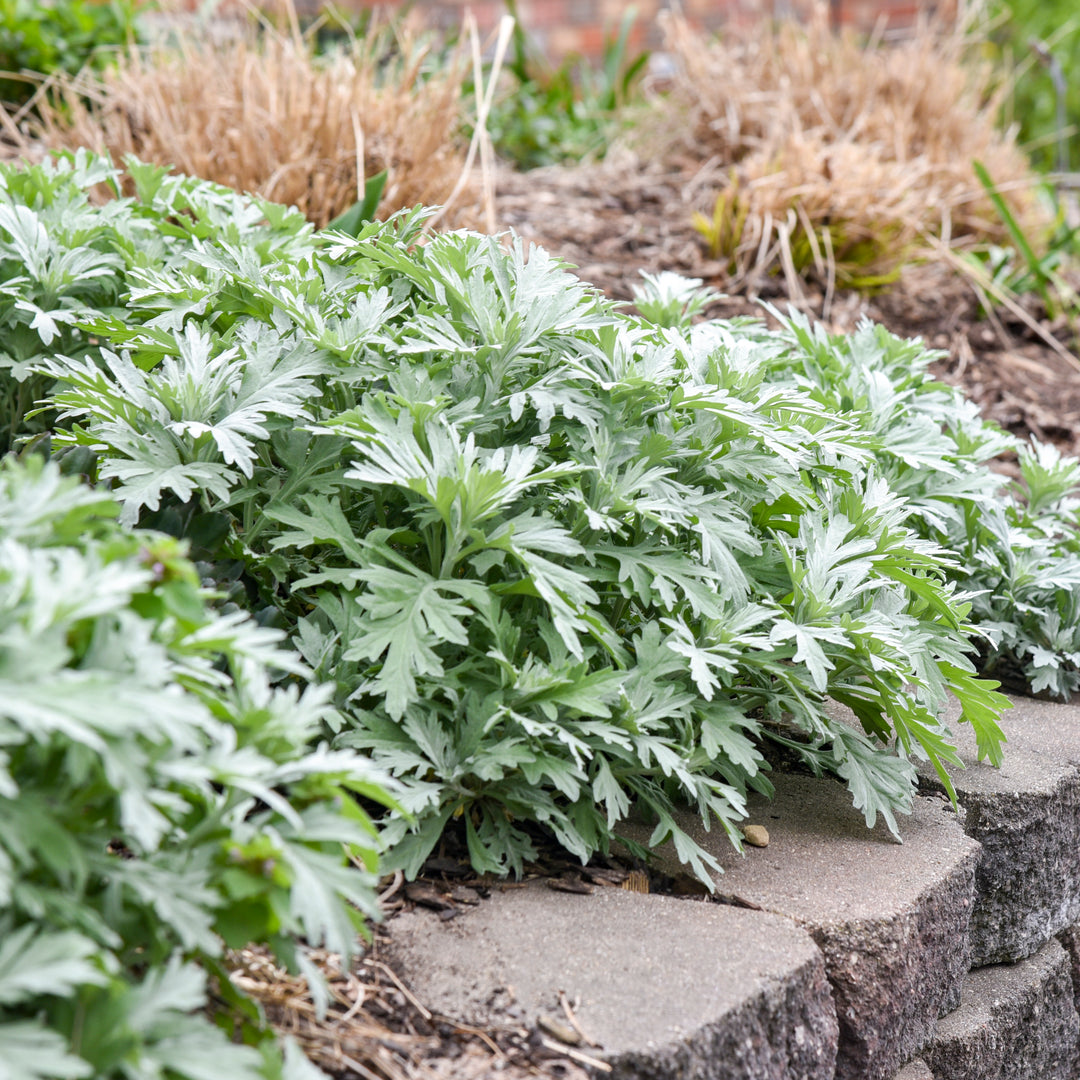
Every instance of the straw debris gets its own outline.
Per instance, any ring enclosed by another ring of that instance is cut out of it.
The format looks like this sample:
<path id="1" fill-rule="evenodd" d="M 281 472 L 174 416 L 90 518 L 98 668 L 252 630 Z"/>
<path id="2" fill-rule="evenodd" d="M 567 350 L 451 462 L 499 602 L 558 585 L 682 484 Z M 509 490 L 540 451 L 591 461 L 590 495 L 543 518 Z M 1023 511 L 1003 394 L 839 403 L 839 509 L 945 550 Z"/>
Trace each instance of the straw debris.
<path id="1" fill-rule="evenodd" d="M 311 958 L 325 979 L 328 998 L 324 1015 L 316 1006 L 306 978 L 290 974 L 275 963 L 263 949 L 249 948 L 229 953 L 230 981 L 262 1007 L 268 1020 L 279 1033 L 293 1037 L 311 1061 L 331 1073 L 350 1072 L 383 1080 L 404 1080 L 423 1059 L 438 1048 L 441 1040 L 430 1032 L 423 1035 L 410 1027 L 410 1013 L 384 968 L 369 959 L 362 959 L 354 971 L 342 970 L 338 957 L 316 950 Z M 393 1028 L 385 1021 L 390 1016 L 397 1018 Z"/>
<path id="2" fill-rule="evenodd" d="M 291 974 L 273 961 L 263 947 L 230 951 L 225 958 L 231 982 L 258 1003 L 267 1020 L 278 1033 L 294 1039 L 309 1060 L 331 1076 L 361 1077 L 367 1080 L 520 1080 L 539 1075 L 556 1075 L 568 1080 L 587 1080 L 588 1075 L 576 1059 L 603 1070 L 611 1067 L 566 1046 L 547 1047 L 536 1033 L 513 1022 L 479 1028 L 434 1014 L 421 1003 L 379 955 L 379 931 L 373 948 L 349 969 L 342 969 L 339 957 L 319 949 L 305 950 L 309 961 L 320 973 L 326 988 L 315 995 L 304 976 Z"/>

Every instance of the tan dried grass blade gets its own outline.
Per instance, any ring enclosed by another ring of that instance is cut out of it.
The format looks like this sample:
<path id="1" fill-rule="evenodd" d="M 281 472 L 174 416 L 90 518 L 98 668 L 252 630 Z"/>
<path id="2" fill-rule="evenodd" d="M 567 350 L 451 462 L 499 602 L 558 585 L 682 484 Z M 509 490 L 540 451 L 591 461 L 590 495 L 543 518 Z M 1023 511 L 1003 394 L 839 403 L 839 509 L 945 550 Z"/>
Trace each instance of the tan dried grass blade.
<path id="1" fill-rule="evenodd" d="M 493 102 L 499 74 L 510 42 L 515 20 L 507 14 L 502 17 L 498 27 L 494 56 L 487 83 L 483 75 L 482 54 L 475 17 L 468 11 L 465 20 L 465 30 L 471 49 L 476 106 L 474 129 L 464 164 L 456 184 L 440 210 L 426 222 L 425 228 L 429 230 L 445 216 L 454 205 L 471 172 L 478 150 L 482 162 L 485 215 L 489 233 L 496 232 L 494 189 L 494 163 L 490 137 L 487 128 L 487 121 Z"/>
<path id="2" fill-rule="evenodd" d="M 1019 304 L 1009 292 L 1001 288 L 984 269 L 963 258 L 955 251 L 946 247 L 936 238 L 930 237 L 929 241 L 941 257 L 972 284 L 982 295 L 983 306 L 989 308 L 985 300 L 987 296 L 1007 310 L 1076 371 L 1080 372 L 1080 359 L 1050 333 Z"/>

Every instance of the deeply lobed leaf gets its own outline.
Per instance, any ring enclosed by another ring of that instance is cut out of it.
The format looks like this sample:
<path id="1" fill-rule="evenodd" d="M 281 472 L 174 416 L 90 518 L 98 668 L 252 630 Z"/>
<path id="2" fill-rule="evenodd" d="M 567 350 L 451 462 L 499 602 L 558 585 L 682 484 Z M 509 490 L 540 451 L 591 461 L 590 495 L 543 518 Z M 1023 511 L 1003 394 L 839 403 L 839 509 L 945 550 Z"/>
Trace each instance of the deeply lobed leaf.
<path id="1" fill-rule="evenodd" d="M 949 691 L 958 696 L 987 756 L 999 755 L 1001 696 L 976 676 L 972 653 L 999 670 L 1009 656 L 1041 680 L 1067 684 L 1075 619 L 1067 520 L 1073 470 L 1037 450 L 1026 463 L 1028 499 L 1003 497 L 985 461 L 1010 443 L 958 397 L 925 377 L 926 351 L 869 327 L 838 340 L 793 317 L 777 335 L 750 321 L 688 325 L 707 298 L 667 278 L 648 282 L 645 310 L 666 326 L 623 315 L 543 253 L 463 233 L 419 241 L 420 212 L 365 226 L 357 237 L 313 235 L 261 205 L 148 172 L 135 202 L 111 213 L 159 229 L 158 247 L 128 259 L 125 318 L 90 322 L 99 352 L 69 346 L 29 365 L 59 383 L 54 399 L 73 423 L 55 442 L 94 451 L 96 477 L 112 481 L 127 520 L 188 536 L 226 600 L 288 630 L 317 676 L 334 684 L 336 745 L 364 748 L 401 779 L 411 820 L 395 812 L 386 823 L 392 862 L 414 872 L 448 827 L 459 827 L 478 870 L 520 873 L 542 828 L 581 858 L 608 848 L 627 814 L 645 813 L 703 875 L 709 864 L 674 824 L 673 807 L 687 802 L 734 834 L 749 788 L 766 790 L 764 745 L 789 744 L 811 768 L 842 776 L 869 822 L 909 808 L 916 757 L 955 766 L 950 734 L 935 719 Z M 862 731 L 839 725 L 826 706 L 829 696 L 853 707 Z"/>

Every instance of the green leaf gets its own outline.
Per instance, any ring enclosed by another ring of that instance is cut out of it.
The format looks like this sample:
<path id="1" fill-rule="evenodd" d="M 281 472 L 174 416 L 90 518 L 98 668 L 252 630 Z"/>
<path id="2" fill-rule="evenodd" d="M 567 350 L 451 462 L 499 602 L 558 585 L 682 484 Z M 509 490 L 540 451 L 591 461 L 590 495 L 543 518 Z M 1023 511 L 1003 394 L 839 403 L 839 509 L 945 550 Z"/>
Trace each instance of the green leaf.
<path id="1" fill-rule="evenodd" d="M 713 876 L 722 873 L 722 869 L 715 858 L 701 847 L 683 830 L 679 827 L 671 815 L 658 807 L 654 801 L 652 805 L 658 816 L 659 821 L 649 839 L 649 848 L 655 848 L 670 839 L 681 863 L 688 865 L 697 878 L 705 884 L 710 893 L 715 892 L 717 886 Z"/>
<path id="2" fill-rule="evenodd" d="M 96 944 L 83 936 L 72 932 L 47 933 L 38 931 L 32 923 L 5 934 L 0 943 L 0 1005 L 11 1006 L 44 994 L 68 995 L 83 985 L 101 986 L 108 984 L 108 976 L 91 960 L 99 953 Z"/>
<path id="3" fill-rule="evenodd" d="M 626 816 L 630 809 L 630 801 L 627 794 L 616 780 L 605 758 L 599 757 L 596 762 L 595 776 L 592 782 L 593 795 L 596 802 L 605 806 L 608 828 L 613 829 L 616 824 Z"/>
<path id="4" fill-rule="evenodd" d="M 908 762 L 876 750 L 860 733 L 840 725 L 834 732 L 834 753 L 838 761 L 835 770 L 847 783 L 855 808 L 863 812 L 868 828 L 873 828 L 880 813 L 891 832 L 899 841 L 900 835 L 895 813 L 910 813 L 916 778 L 914 767 Z"/>
<path id="5" fill-rule="evenodd" d="M 223 1074 L 241 1080 L 263 1080 L 263 1058 L 255 1048 L 233 1044 L 224 1033 L 201 1018 L 177 1018 L 169 1027 L 167 1034 L 163 1034 L 143 1051 L 143 1068 L 175 1074 L 188 1080 L 220 1080 Z"/>
<path id="6" fill-rule="evenodd" d="M 373 220 L 387 180 L 387 170 L 383 170 L 365 179 L 364 196 L 345 211 L 330 221 L 326 228 L 343 232 L 354 237 L 358 235 L 362 226 Z"/>
<path id="7" fill-rule="evenodd" d="M 357 928 L 347 906 L 341 902 L 343 897 L 364 908 L 367 915 L 373 916 L 378 912 L 372 898 L 370 882 L 352 866 L 344 865 L 340 856 L 327 854 L 298 843 L 289 843 L 282 849 L 293 878 L 290 893 L 290 907 L 298 928 L 312 946 L 323 946 L 345 958 L 351 957 L 357 949 Z"/>
<path id="8" fill-rule="evenodd" d="M 1003 760 L 1003 744 L 1007 741 L 1004 733 L 998 722 L 1003 711 L 1013 706 L 1006 695 L 997 692 L 998 682 L 979 678 L 951 664 L 943 664 L 942 669 L 961 705 L 961 719 L 972 724 L 977 740 L 979 760 L 987 759 L 993 766 L 1000 766 Z"/>
<path id="9" fill-rule="evenodd" d="M 307 514 L 297 506 L 275 501 L 268 504 L 263 512 L 268 518 L 291 527 L 292 532 L 283 533 L 271 540 L 271 549 L 277 550 L 283 547 L 301 547 L 320 544 L 332 544 L 340 548 L 345 555 L 355 562 L 363 562 L 367 559 L 362 545 L 358 542 L 354 532 L 342 510 L 339 499 L 311 495 L 306 501 L 308 506 Z"/>
<path id="10" fill-rule="evenodd" d="M 130 1004 L 127 1014 L 128 1021 L 136 1030 L 151 1032 L 174 1021 L 178 1015 L 195 1012 L 205 1006 L 207 997 L 205 973 L 193 964 L 184 964 L 178 955 L 174 954 L 165 965 L 151 969 L 141 983 L 130 992 Z"/>
<path id="11" fill-rule="evenodd" d="M 0 1046 L 4 1047 L 0 1059 L 0 1080 L 80 1080 L 93 1074 L 93 1066 L 70 1052 L 66 1040 L 42 1024 L 28 1022 L 0 1022 Z"/>
<path id="12" fill-rule="evenodd" d="M 284 1053 L 284 1057 L 281 1080 L 326 1080 L 326 1075 L 309 1060 L 293 1038 L 288 1036 L 282 1039 Z"/>
<path id="13" fill-rule="evenodd" d="M 474 583 L 440 580 L 418 569 L 406 571 L 383 567 L 372 567 L 358 572 L 357 577 L 370 587 L 355 599 L 363 611 L 358 635 L 344 655 L 344 659 L 382 660 L 382 667 L 373 684 L 385 695 L 387 712 L 394 718 L 400 718 L 409 704 L 418 699 L 416 678 L 420 676 L 437 677 L 443 673 L 443 664 L 436 651 L 445 641 L 462 645 L 469 642 L 464 620 L 472 611 L 461 599 L 476 599 L 480 593 Z"/>

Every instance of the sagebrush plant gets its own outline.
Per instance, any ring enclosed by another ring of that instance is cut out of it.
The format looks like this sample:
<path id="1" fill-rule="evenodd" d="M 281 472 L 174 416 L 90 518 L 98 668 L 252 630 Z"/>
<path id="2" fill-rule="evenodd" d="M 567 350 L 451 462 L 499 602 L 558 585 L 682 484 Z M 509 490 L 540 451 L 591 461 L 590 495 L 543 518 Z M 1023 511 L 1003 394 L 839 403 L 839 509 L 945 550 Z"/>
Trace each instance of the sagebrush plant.
<path id="1" fill-rule="evenodd" d="M 390 805 L 389 786 L 363 757 L 315 742 L 333 711 L 328 690 L 310 685 L 295 655 L 280 649 L 280 634 L 256 626 L 245 614 L 218 615 L 207 608 L 195 570 L 174 537 L 119 528 L 115 500 L 30 454 L 23 463 L 9 455 L 0 462 L 0 732 L 0 812 L 6 825 L 0 840 L 0 1033 L 4 1076 L 17 1080 L 51 1077 L 236 1077 L 311 1076 L 294 1046 L 284 1063 L 259 1042 L 258 1014 L 229 983 L 223 948 L 265 942 L 283 962 L 316 977 L 299 941 L 353 955 L 362 919 L 376 917 L 377 833 L 357 798 Z M 220 1030 L 204 1016 L 210 973 L 217 979 L 216 996 L 231 1004 Z M 230 1037 L 239 1019 L 252 1046 L 235 1044 Z"/>
<path id="2" fill-rule="evenodd" d="M 675 825 L 674 807 L 688 802 L 737 841 L 747 788 L 767 790 L 762 741 L 787 742 L 815 768 L 841 775 L 869 823 L 909 809 L 917 757 L 956 762 L 935 712 L 952 689 L 987 755 L 998 760 L 1000 697 L 973 674 L 971 597 L 948 580 L 962 571 L 955 552 L 927 533 L 879 460 L 890 437 L 795 381 L 815 350 L 749 321 L 687 325 L 708 296 L 666 278 L 649 281 L 637 305 L 656 322 L 626 316 L 542 252 L 464 232 L 422 240 L 424 210 L 363 226 L 357 235 L 313 232 L 300 216 L 128 161 L 138 196 L 99 209 L 121 236 L 144 231 L 143 242 L 116 244 L 122 307 L 80 317 L 62 351 L 41 345 L 19 374 L 55 382 L 53 448 L 75 470 L 112 488 L 126 525 L 153 526 L 187 539 L 227 602 L 287 630 L 317 679 L 334 683 L 336 746 L 363 748 L 403 783 L 402 808 L 388 819 L 389 863 L 415 872 L 451 820 L 460 822 L 479 871 L 520 872 L 541 826 L 582 859 L 604 849 L 632 810 L 657 821 L 653 844 L 672 836 L 681 857 L 707 878 L 711 860 Z M 102 163 L 88 159 L 7 176 L 5 200 L 27 225 L 99 177 Z M 853 707 L 863 730 L 832 721 L 824 706 L 829 695 Z M 48 330 L 48 309 L 40 317 L 20 308 L 15 327 L 25 336 Z M 910 347 L 871 333 L 859 345 L 887 356 Z"/>
<path id="3" fill-rule="evenodd" d="M 0 422 L 0 450 L 11 448 L 13 433 L 48 432 L 48 417 L 27 418 L 52 381 L 31 373 L 35 363 L 45 357 L 78 349 L 80 357 L 100 355 L 84 326 L 96 320 L 124 322 L 127 291 L 138 288 L 138 274 L 144 266 L 178 274 L 178 288 L 185 284 L 184 274 L 193 245 L 208 241 L 263 248 L 284 247 L 303 236 L 304 219 L 283 207 L 198 180 L 168 174 L 168 168 L 137 167 L 135 201 L 110 200 L 99 206 L 91 201 L 91 193 L 103 190 L 112 197 L 120 194 L 120 176 L 107 160 L 82 151 L 33 168 L 5 168 L 0 173 L 0 388 L 3 416 Z M 192 297 L 193 310 L 199 310 L 198 297 Z"/>
<path id="4" fill-rule="evenodd" d="M 787 334 L 797 352 L 795 365 L 781 364 L 774 377 L 795 374 L 799 384 L 826 408 L 840 410 L 877 437 L 876 467 L 908 505 L 908 525 L 955 554 L 947 576 L 972 599 L 971 618 L 984 634 L 978 641 L 981 670 L 1015 688 L 1068 698 L 1080 685 L 1080 460 L 1063 456 L 1050 444 L 1023 443 L 982 420 L 973 404 L 928 374 L 928 364 L 940 355 L 913 343 L 903 343 L 867 325 L 852 337 L 830 336 L 795 317 L 787 321 Z M 1011 483 L 980 465 L 1007 450 L 1017 453 L 1020 477 Z"/>

